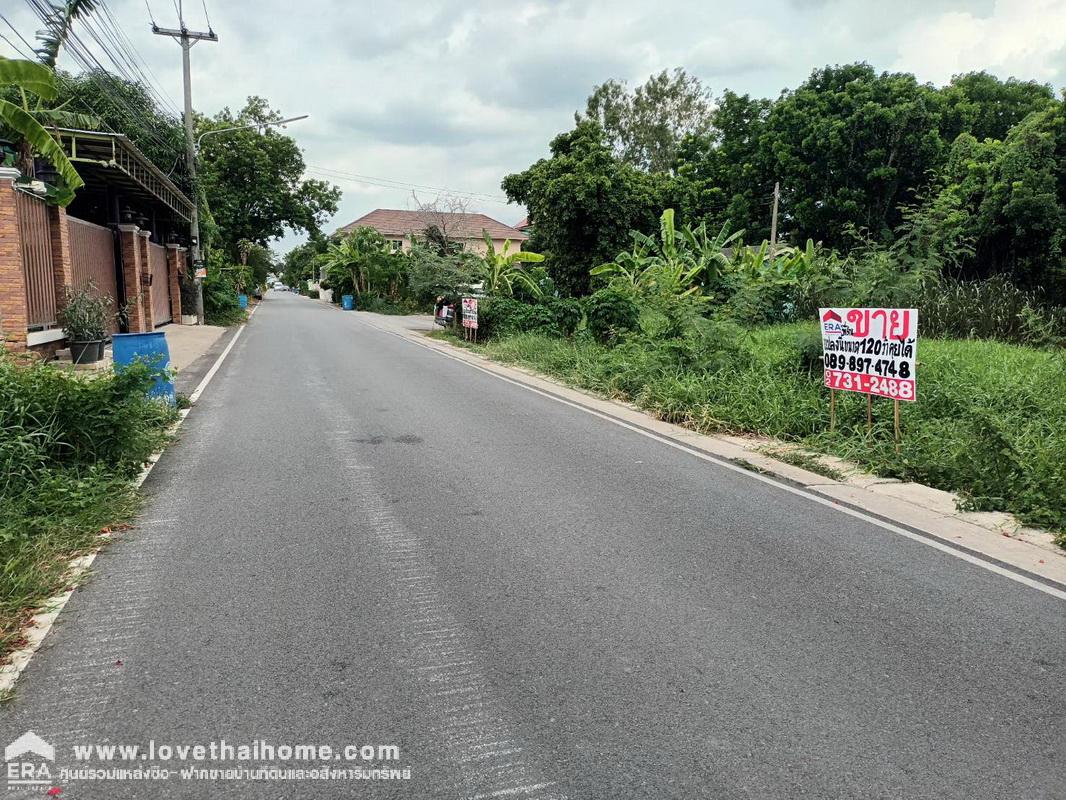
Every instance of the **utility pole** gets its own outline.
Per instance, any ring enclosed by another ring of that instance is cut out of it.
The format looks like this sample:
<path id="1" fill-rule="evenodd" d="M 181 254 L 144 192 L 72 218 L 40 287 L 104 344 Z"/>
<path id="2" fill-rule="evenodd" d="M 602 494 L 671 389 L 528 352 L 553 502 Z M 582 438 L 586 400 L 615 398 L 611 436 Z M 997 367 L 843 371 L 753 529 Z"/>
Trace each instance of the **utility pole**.
<path id="1" fill-rule="evenodd" d="M 193 123 L 190 52 L 192 46 L 200 41 L 218 42 L 218 37 L 212 29 L 205 33 L 187 30 L 179 9 L 179 29 L 160 28 L 153 21 L 152 32 L 157 35 L 169 36 L 179 43 L 182 49 L 183 82 L 184 86 L 184 121 L 186 137 L 188 168 L 193 190 L 191 221 L 191 246 L 197 296 L 196 304 L 197 324 L 204 325 L 203 291 L 202 284 L 203 280 L 199 272 L 202 265 L 198 209 L 199 192 L 196 173 L 196 154 Z"/>
<path id="2" fill-rule="evenodd" d="M 775 182 L 772 210 L 771 233 L 769 255 L 772 263 L 775 256 L 777 238 L 777 229 L 778 211 L 780 195 L 780 189 L 779 182 Z"/>

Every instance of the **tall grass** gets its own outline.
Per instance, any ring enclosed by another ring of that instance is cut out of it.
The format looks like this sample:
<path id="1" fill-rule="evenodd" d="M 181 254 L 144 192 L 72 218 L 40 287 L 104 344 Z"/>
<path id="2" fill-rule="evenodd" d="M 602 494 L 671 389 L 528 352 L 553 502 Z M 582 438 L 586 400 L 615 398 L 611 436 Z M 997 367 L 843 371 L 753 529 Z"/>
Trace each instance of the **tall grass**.
<path id="1" fill-rule="evenodd" d="M 874 437 L 867 439 L 864 397 L 838 393 L 838 430 L 828 432 L 828 390 L 822 386 L 820 366 L 813 370 L 801 342 L 816 333 L 810 324 L 798 323 L 745 330 L 711 325 L 701 335 L 669 340 L 637 336 L 612 349 L 582 337 L 570 340 L 527 334 L 489 342 L 484 349 L 493 358 L 530 366 L 577 386 L 636 403 L 662 418 L 705 432 L 753 432 L 802 443 L 805 447 L 843 457 L 876 472 L 963 493 L 972 509 L 1010 511 L 1029 523 L 1066 533 L 1066 353 L 989 341 L 923 340 L 919 346 L 918 402 L 902 404 L 903 455 L 894 454 L 891 402 L 875 399 Z"/>
<path id="2" fill-rule="evenodd" d="M 129 481 L 151 453 L 161 445 L 175 412 L 145 396 L 154 376 L 150 368 L 141 365 L 94 379 L 79 378 L 40 363 L 22 364 L 0 354 L 0 657 L 16 645 L 21 625 L 36 606 L 64 587 L 69 558 L 93 545 L 102 529 L 131 518 L 138 501 Z"/>

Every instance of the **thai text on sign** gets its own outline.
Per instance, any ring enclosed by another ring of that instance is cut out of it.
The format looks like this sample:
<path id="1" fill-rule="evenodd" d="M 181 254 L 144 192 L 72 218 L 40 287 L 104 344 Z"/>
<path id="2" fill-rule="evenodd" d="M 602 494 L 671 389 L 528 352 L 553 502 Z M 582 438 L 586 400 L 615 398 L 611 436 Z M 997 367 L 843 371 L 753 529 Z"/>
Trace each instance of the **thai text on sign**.
<path id="1" fill-rule="evenodd" d="M 462 298 L 462 325 L 467 328 L 478 329 L 478 300 L 475 298 Z"/>
<path id="2" fill-rule="evenodd" d="M 821 308 L 819 312 L 823 346 L 824 382 L 829 388 L 887 397 L 895 400 L 916 401 L 916 354 L 918 313 L 917 309 L 859 308 Z"/>

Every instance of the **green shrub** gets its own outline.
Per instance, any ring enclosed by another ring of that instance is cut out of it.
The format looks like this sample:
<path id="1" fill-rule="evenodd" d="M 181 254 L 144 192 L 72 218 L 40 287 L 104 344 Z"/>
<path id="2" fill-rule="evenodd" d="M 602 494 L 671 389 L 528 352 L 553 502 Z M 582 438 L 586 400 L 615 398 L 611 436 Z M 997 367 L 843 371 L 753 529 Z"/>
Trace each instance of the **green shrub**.
<path id="1" fill-rule="evenodd" d="M 232 280 L 222 271 L 209 269 L 207 277 L 203 279 L 203 296 L 205 323 L 213 325 L 229 326 L 244 321 L 246 314 L 239 306 L 236 287 Z"/>
<path id="2" fill-rule="evenodd" d="M 640 320 L 640 310 L 633 298 L 629 295 L 613 288 L 604 288 L 590 295 L 585 301 L 588 330 L 597 341 L 604 344 L 613 343 L 626 334 L 638 329 Z"/>
<path id="3" fill-rule="evenodd" d="M 820 332 L 805 329 L 795 337 L 796 364 L 801 370 L 811 375 L 823 368 L 823 340 Z"/>
<path id="4" fill-rule="evenodd" d="M 155 375 L 144 363 L 91 379 L 79 378 L 39 362 L 22 364 L 0 354 L 0 657 L 17 641 L 20 625 L 29 611 L 67 585 L 66 567 L 71 556 L 95 545 L 101 528 L 129 519 L 138 505 L 130 480 L 165 439 L 167 425 L 176 418 L 176 412 L 146 396 Z"/>
<path id="5" fill-rule="evenodd" d="M 543 305 L 549 309 L 553 316 L 556 328 L 562 336 L 568 337 L 573 336 L 583 319 L 583 312 L 580 302 L 571 298 L 548 298 L 543 301 Z"/>
<path id="6" fill-rule="evenodd" d="M 1004 276 L 996 276 L 983 281 L 964 282 L 951 279 L 946 279 L 928 288 L 918 302 L 920 314 L 920 331 L 925 335 L 956 338 L 986 338 L 1040 347 L 1062 345 L 1066 338 L 1066 309 L 1048 307 L 1038 292 L 1020 289 Z"/>
<path id="7" fill-rule="evenodd" d="M 89 380 L 81 380 L 43 364 L 17 364 L 9 358 L 0 358 L 0 493 L 17 492 L 25 486 L 32 486 L 41 470 L 63 467 L 103 466 L 123 475 L 132 474 L 161 442 L 160 432 L 173 414 L 163 404 L 145 398 L 157 372 L 145 364 L 135 364 L 119 372 Z"/>
<path id="8" fill-rule="evenodd" d="M 320 293 L 318 289 L 308 289 L 307 292 L 307 296 L 312 299 L 320 299 Z"/>
<path id="9" fill-rule="evenodd" d="M 65 303 L 58 315 L 59 321 L 67 338 L 71 341 L 83 342 L 98 341 L 107 338 L 109 324 L 115 316 L 111 310 L 112 301 L 110 297 L 96 295 L 94 284 L 90 281 L 86 287 L 76 290 L 65 288 Z"/>
<path id="10" fill-rule="evenodd" d="M 550 335 L 559 335 L 560 331 L 557 325 L 555 316 L 550 307 L 542 304 L 532 304 L 504 297 L 483 298 L 479 303 L 479 338 L 486 338 L 538 331 Z"/>

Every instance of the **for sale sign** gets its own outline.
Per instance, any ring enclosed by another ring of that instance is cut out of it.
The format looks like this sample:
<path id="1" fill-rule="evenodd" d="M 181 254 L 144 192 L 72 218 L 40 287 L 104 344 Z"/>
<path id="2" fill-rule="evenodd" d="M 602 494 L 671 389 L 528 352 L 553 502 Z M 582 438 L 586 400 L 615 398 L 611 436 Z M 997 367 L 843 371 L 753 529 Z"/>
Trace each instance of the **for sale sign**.
<path id="1" fill-rule="evenodd" d="M 819 312 L 823 344 L 824 380 L 829 388 L 881 396 L 904 401 L 916 401 L 916 355 L 918 311 L 914 309 L 862 308 L 821 308 Z"/>
<path id="2" fill-rule="evenodd" d="M 467 328 L 478 329 L 478 300 L 475 298 L 462 298 L 462 325 Z"/>

